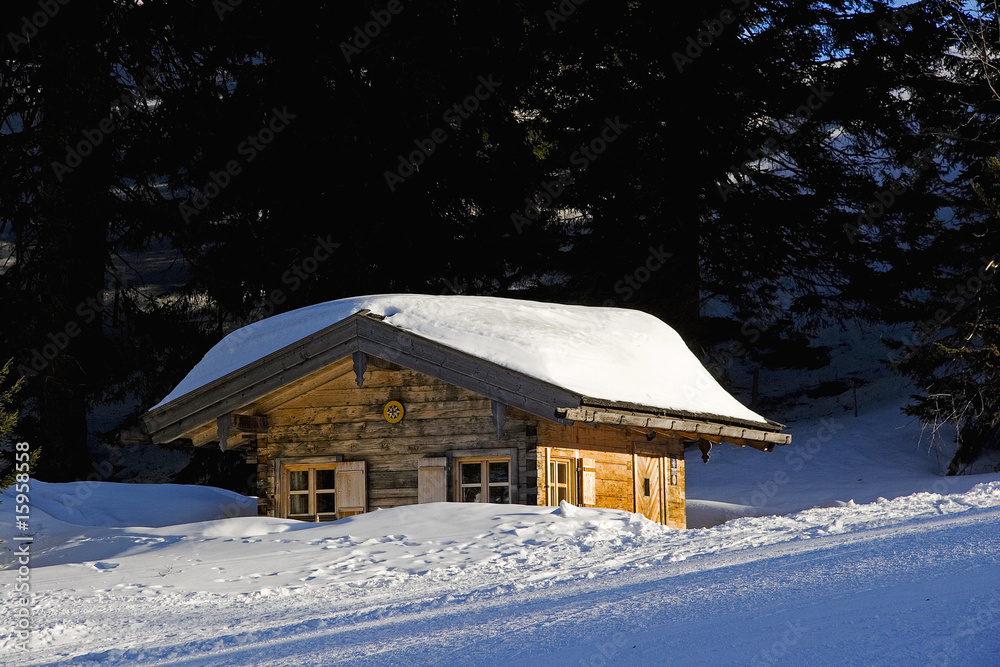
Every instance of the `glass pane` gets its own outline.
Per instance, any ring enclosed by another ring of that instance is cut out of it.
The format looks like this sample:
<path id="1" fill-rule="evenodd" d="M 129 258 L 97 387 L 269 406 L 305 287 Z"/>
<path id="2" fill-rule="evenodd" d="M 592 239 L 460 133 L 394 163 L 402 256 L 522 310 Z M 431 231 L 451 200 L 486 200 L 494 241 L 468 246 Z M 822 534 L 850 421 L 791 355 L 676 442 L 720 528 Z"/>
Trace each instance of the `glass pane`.
<path id="1" fill-rule="evenodd" d="M 336 470 L 316 470 L 316 489 L 335 489 L 335 482 Z"/>
<path id="2" fill-rule="evenodd" d="M 498 503 L 505 504 L 509 503 L 509 487 L 505 486 L 489 487 L 489 503 Z"/>
<path id="3" fill-rule="evenodd" d="M 308 490 L 308 471 L 292 471 L 289 473 L 290 477 L 290 491 L 303 491 Z"/>
<path id="4" fill-rule="evenodd" d="M 475 463 L 465 463 L 461 464 L 461 482 L 463 485 L 468 484 L 477 484 L 481 483 L 481 463 L 477 462 Z"/>
<path id="5" fill-rule="evenodd" d="M 492 483 L 505 483 L 509 482 L 509 463 L 505 461 L 501 462 L 489 462 L 489 481 Z"/>
<path id="6" fill-rule="evenodd" d="M 308 494 L 296 494 L 290 496 L 290 509 L 289 514 L 296 515 L 308 514 Z"/>
<path id="7" fill-rule="evenodd" d="M 475 502 L 477 503 L 481 501 L 481 487 L 466 487 L 462 489 L 462 502 Z"/>
<path id="8" fill-rule="evenodd" d="M 317 493 L 316 495 L 317 513 L 322 513 L 335 512 L 336 510 L 335 493 Z"/>
<path id="9" fill-rule="evenodd" d="M 568 490 L 565 486 L 557 488 L 557 496 L 556 501 L 557 503 L 564 500 L 568 502 L 569 501 L 568 494 Z"/>
<path id="10" fill-rule="evenodd" d="M 557 473 L 556 479 L 558 484 L 566 484 L 567 482 L 568 464 L 564 463 L 556 463 Z"/>

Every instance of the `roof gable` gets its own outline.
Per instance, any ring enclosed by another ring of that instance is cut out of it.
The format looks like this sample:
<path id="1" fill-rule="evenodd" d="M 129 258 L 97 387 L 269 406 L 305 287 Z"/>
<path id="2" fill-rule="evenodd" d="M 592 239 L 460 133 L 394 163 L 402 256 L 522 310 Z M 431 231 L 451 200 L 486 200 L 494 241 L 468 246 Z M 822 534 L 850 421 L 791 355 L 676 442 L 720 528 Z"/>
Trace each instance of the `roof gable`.
<path id="1" fill-rule="evenodd" d="M 564 389 L 391 326 L 365 312 L 361 312 L 152 409 L 143 417 L 153 438 L 160 441 L 172 440 L 226 413 L 240 408 L 327 366 L 352 356 L 369 354 L 478 393 L 492 399 L 556 421 L 565 421 L 555 414 L 557 410 L 580 405 L 582 397 Z M 362 357 L 356 357 L 358 363 L 363 364 Z"/>

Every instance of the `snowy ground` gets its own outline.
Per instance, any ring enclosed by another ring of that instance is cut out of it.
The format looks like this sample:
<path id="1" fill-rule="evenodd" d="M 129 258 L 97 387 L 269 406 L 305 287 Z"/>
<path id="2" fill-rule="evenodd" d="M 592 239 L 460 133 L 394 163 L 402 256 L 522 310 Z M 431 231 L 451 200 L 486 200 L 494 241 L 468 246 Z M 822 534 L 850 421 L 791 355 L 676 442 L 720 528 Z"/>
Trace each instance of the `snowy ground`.
<path id="1" fill-rule="evenodd" d="M 870 411 L 856 418 L 833 399 L 813 405 L 812 415 L 790 424 L 794 445 L 769 453 L 717 445 L 707 466 L 694 450 L 688 457 L 689 521 L 713 527 L 677 531 L 617 510 L 440 504 L 377 511 L 338 522 L 319 525 L 244 516 L 255 504 L 232 493 L 203 487 L 85 482 L 68 485 L 30 483 L 32 636 L 27 653 L 16 648 L 14 605 L 15 498 L 8 489 L 0 506 L 4 597 L 0 663 L 31 665 L 501 665 L 692 665 L 997 665 L 1000 652 L 1000 474 L 945 478 L 939 474 L 942 461 L 919 442 L 920 428 L 899 415 L 896 403 L 866 396 Z"/>

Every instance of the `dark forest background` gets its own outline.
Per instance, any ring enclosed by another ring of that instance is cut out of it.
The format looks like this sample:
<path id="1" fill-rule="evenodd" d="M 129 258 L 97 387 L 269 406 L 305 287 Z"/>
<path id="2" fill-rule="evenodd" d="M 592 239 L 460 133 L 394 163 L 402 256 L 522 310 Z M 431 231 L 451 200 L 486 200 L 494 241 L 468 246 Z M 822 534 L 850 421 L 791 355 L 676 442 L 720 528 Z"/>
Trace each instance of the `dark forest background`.
<path id="1" fill-rule="evenodd" d="M 955 420 L 967 461 L 998 433 L 998 300 L 994 281 L 1000 183 L 996 128 L 1000 113 L 992 47 L 998 40 L 995 6 L 926 1 L 895 8 L 884 2 L 799 2 L 775 0 L 680 3 L 641 0 L 320 2 L 144 0 L 5 1 L 0 49 L 0 300 L 0 360 L 14 359 L 8 382 L 20 376 L 18 436 L 41 446 L 40 479 L 67 482 L 91 472 L 87 417 L 97 406 L 122 405 L 120 427 L 99 437 L 110 439 L 163 397 L 222 334 L 267 315 L 345 296 L 394 292 L 481 294 L 644 309 L 675 326 L 696 352 L 730 348 L 757 364 L 809 369 L 825 363 L 825 349 L 810 336 L 822 324 L 846 320 L 911 325 L 913 333 L 887 346 L 886 361 L 922 389 L 907 409 L 926 420 Z"/>

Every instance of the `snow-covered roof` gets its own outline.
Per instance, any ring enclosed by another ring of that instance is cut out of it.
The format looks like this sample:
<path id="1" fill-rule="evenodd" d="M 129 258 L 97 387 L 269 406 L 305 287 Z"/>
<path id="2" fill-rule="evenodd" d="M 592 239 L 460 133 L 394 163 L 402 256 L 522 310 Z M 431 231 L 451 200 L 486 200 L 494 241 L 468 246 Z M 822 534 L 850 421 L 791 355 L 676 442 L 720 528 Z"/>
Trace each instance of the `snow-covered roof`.
<path id="1" fill-rule="evenodd" d="M 722 388 L 670 326 L 650 314 L 630 309 L 579 306 L 480 296 L 395 294 L 354 297 L 322 303 L 277 315 L 241 328 L 220 341 L 153 410 L 365 309 L 384 317 L 384 323 L 589 398 L 618 403 L 631 403 L 671 412 L 709 415 L 768 426 L 768 420 L 747 408 Z"/>

